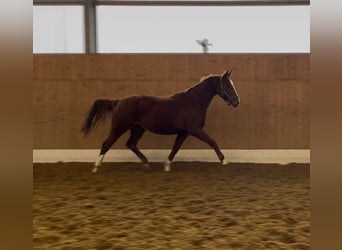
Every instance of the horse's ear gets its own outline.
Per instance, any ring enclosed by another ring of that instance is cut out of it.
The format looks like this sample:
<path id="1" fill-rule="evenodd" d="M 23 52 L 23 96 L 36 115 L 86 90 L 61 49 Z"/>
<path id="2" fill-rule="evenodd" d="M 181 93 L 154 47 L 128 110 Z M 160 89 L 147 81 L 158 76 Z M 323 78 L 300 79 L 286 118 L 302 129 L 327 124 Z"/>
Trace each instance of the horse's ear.
<path id="1" fill-rule="evenodd" d="M 230 78 L 232 71 L 232 70 L 227 70 L 227 73 Z"/>

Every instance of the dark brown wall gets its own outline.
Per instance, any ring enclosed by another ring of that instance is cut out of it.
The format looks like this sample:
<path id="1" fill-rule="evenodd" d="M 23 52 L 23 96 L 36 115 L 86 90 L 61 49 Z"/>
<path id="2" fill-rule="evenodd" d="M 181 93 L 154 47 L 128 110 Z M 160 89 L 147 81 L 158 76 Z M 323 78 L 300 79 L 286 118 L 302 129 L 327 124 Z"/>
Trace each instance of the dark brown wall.
<path id="1" fill-rule="evenodd" d="M 34 55 L 34 67 L 33 98 L 34 115 L 33 120 L 34 149 L 98 149 L 108 133 L 109 121 L 88 138 L 83 139 L 79 131 L 86 114 L 95 99 L 122 97 L 133 94 L 166 95 L 188 88 L 198 82 L 201 77 L 211 73 L 218 74 L 228 68 L 233 69 L 232 77 L 241 98 L 241 106 L 236 109 L 227 106 L 219 97 L 215 97 L 208 111 L 206 130 L 217 142 L 222 149 L 309 149 L 309 81 L 310 61 L 309 54 L 163 54 L 96 54 L 92 55 Z M 146 133 L 139 144 L 142 149 L 164 149 L 171 148 L 174 136 L 163 136 Z M 182 148 L 209 148 L 206 144 L 190 137 Z M 128 135 L 126 133 L 113 148 L 123 148 Z"/>

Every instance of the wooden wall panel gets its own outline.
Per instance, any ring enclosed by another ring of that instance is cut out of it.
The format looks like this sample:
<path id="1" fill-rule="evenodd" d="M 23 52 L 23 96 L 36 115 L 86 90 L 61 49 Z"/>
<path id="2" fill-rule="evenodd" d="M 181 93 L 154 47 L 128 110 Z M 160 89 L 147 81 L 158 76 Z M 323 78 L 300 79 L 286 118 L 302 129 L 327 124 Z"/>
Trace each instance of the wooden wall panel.
<path id="1" fill-rule="evenodd" d="M 212 73 L 217 74 L 228 68 L 233 68 L 232 77 L 240 95 L 241 105 L 236 109 L 227 106 L 219 97 L 215 97 L 208 111 L 206 130 L 218 143 L 222 149 L 309 149 L 310 120 L 309 115 L 309 76 L 310 66 L 309 54 L 206 54 L 95 54 L 93 55 L 34 55 L 34 98 L 33 102 L 34 112 L 33 122 L 34 126 L 34 149 L 75 149 L 98 148 L 108 133 L 109 122 L 98 128 L 96 132 L 84 140 L 79 132 L 81 124 L 94 100 L 98 98 L 117 98 L 134 94 L 159 95 L 168 95 L 189 87 L 197 83 L 202 76 Z M 140 143 L 141 147 L 146 149 L 163 148 L 171 148 L 175 136 L 163 136 L 146 133 Z M 185 143 L 183 148 L 209 148 L 206 144 L 190 137 Z M 113 148 L 123 148 L 128 135 L 124 135 Z"/>

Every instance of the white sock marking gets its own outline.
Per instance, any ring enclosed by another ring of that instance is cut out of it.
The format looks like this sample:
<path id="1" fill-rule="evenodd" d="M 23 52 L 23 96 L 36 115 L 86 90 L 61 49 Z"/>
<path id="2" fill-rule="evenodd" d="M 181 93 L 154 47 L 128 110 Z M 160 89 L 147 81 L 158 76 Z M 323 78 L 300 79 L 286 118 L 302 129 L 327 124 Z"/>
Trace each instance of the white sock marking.
<path id="1" fill-rule="evenodd" d="M 226 159 L 225 158 L 222 162 L 222 165 L 228 165 L 229 163 L 230 162 Z"/>
<path id="2" fill-rule="evenodd" d="M 104 158 L 104 155 L 100 155 L 98 159 L 95 164 L 95 167 L 99 167 L 102 163 Z"/>
<path id="3" fill-rule="evenodd" d="M 171 161 L 170 161 L 167 159 L 164 163 L 164 170 L 165 172 L 169 172 L 170 170 Z"/>
<path id="4" fill-rule="evenodd" d="M 102 164 L 104 157 L 104 155 L 100 155 L 97 161 L 96 161 L 92 170 L 92 171 L 95 175 L 98 171 L 98 167 Z"/>

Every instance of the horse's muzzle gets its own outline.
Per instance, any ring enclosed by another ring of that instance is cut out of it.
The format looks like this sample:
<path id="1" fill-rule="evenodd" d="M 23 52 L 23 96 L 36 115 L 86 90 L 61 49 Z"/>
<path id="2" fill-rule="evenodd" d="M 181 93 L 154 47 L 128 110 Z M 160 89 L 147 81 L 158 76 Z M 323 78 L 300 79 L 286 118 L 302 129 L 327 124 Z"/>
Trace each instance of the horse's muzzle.
<path id="1" fill-rule="evenodd" d="M 237 96 L 228 101 L 228 105 L 231 105 L 236 108 L 237 107 L 239 106 L 240 102 L 239 97 Z"/>

